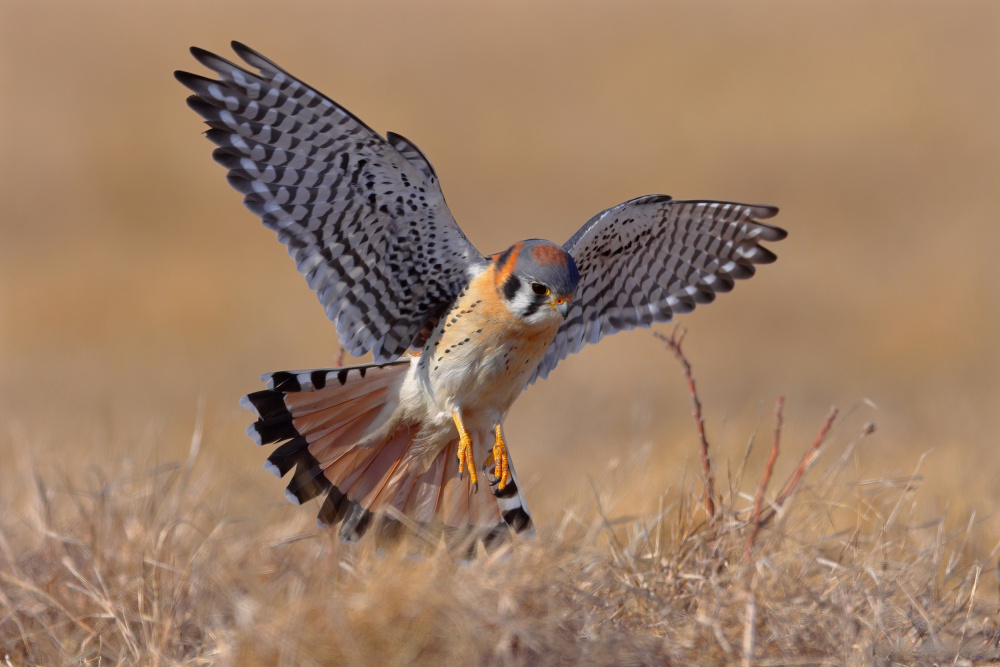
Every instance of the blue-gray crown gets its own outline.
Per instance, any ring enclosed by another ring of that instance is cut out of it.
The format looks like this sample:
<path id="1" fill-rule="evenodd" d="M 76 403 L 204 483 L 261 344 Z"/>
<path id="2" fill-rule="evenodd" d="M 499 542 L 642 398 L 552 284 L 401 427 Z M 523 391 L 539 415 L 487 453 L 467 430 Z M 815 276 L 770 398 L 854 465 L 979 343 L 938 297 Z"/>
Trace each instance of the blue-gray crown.
<path id="1" fill-rule="evenodd" d="M 573 258 L 562 247 L 545 240 L 531 239 L 522 242 L 522 246 L 517 253 L 515 271 L 521 276 L 542 283 L 551 289 L 554 294 L 571 295 L 576 291 L 579 281 L 579 273 Z"/>

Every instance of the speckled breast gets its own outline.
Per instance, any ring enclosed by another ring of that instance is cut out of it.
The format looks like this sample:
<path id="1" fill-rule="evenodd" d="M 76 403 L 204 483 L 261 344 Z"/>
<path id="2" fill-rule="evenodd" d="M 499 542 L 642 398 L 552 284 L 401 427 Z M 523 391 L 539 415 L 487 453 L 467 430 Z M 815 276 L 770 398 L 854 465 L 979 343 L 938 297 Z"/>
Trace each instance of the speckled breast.
<path id="1" fill-rule="evenodd" d="M 429 388 L 441 408 L 460 409 L 463 415 L 479 412 L 495 413 L 496 418 L 502 417 L 524 387 L 558 330 L 558 322 L 530 328 L 521 320 L 511 314 L 498 296 L 491 277 L 485 271 L 459 297 L 451 311 L 441 319 L 429 338 L 420 357 Z"/>

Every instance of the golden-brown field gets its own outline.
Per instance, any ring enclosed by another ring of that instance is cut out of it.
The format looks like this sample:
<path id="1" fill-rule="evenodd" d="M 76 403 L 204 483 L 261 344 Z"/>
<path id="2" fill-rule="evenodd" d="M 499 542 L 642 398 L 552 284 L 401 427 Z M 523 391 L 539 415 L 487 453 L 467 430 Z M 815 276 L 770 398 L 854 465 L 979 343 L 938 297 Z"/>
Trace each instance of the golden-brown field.
<path id="1" fill-rule="evenodd" d="M 1000 233 L 996 210 L 1000 165 L 1000 6 L 989 2 L 924 3 L 668 2 L 73 3 L 4 1 L 0 5 L 0 653 L 10 664 L 984 664 L 997 659 L 1000 436 Z M 396 130 L 416 142 L 435 164 L 453 213 L 481 251 L 494 252 L 530 235 L 562 242 L 595 212 L 640 194 L 778 204 L 789 238 L 774 248 L 781 259 L 715 303 L 684 318 L 715 460 L 722 513 L 711 529 L 705 527 L 696 437 L 685 384 L 675 361 L 648 332 L 626 332 L 585 350 L 520 399 L 505 426 L 540 537 L 469 561 L 418 540 L 381 549 L 369 543 L 349 548 L 314 528 L 312 511 L 289 506 L 243 429 L 250 417 L 236 403 L 264 371 L 332 365 L 339 349 L 332 327 L 282 248 L 230 191 L 172 70 L 199 70 L 186 49 L 195 44 L 224 54 L 232 38 L 247 43 L 339 101 L 379 131 Z M 745 523 L 771 438 L 773 400 L 787 396 L 781 454 L 767 498 L 772 501 L 834 404 L 843 409 L 819 462 L 785 510 L 760 533 L 752 559 L 744 561 Z M 757 441 L 739 486 L 731 485 L 754 431 Z M 878 430 L 852 445 L 870 420 Z"/>

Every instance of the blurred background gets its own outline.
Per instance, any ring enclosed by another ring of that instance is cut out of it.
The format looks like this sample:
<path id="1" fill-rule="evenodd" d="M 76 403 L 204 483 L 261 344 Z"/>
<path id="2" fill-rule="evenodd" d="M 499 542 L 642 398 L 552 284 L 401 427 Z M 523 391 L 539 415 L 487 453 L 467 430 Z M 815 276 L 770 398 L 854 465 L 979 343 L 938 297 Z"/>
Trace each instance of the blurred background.
<path id="1" fill-rule="evenodd" d="M 711 305 L 683 318 L 712 442 L 721 460 L 738 459 L 760 416 L 767 435 L 774 397 L 787 395 L 784 467 L 792 467 L 833 403 L 851 412 L 833 436 L 848 441 L 868 419 L 879 423 L 859 462 L 878 474 L 909 474 L 925 452 L 935 474 L 927 493 L 944 503 L 1000 506 L 995 487 L 1000 461 L 1000 232 L 996 211 L 1000 169 L 1000 5 L 989 2 L 477 2 L 1 2 L 0 19 L 0 452 L 5 460 L 79 470 L 131 458 L 143 465 L 184 457 L 201 400 L 205 407 L 204 456 L 218 467 L 219 495 L 250 488 L 256 503 L 281 501 L 281 483 L 260 470 L 265 456 L 242 432 L 251 417 L 236 405 L 265 371 L 332 366 L 339 351 L 334 329 L 284 250 L 228 187 L 172 70 L 204 72 L 186 50 L 194 44 L 230 57 L 229 40 L 244 41 L 345 106 L 378 131 L 394 130 L 413 140 L 433 161 L 456 219 L 485 254 L 532 235 L 562 242 L 594 213 L 648 192 L 777 205 L 789 238 L 774 247 L 780 260 Z M 507 421 L 508 438 L 538 521 L 554 523 L 570 498 L 592 493 L 586 479 L 642 459 L 635 489 L 656 491 L 690 477 L 696 441 L 686 389 L 676 363 L 647 332 L 628 332 L 586 349 L 521 398 Z"/>

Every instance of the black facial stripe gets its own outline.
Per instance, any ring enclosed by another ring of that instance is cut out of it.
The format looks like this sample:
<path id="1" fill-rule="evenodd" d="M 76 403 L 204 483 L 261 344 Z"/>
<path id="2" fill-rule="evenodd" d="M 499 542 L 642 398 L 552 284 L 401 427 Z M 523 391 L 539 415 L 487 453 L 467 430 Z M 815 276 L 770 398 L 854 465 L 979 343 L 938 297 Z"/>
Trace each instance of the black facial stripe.
<path id="1" fill-rule="evenodd" d="M 521 282 L 517 276 L 512 274 L 505 282 L 503 286 L 503 293 L 508 301 L 512 300 L 520 288 Z"/>
<path id="2" fill-rule="evenodd" d="M 543 295 L 536 295 L 534 299 L 523 314 L 523 317 L 527 318 L 534 314 L 543 304 L 547 303 L 547 296 Z"/>
<path id="3" fill-rule="evenodd" d="M 509 257 L 515 246 L 511 246 L 511 247 L 504 251 L 497 257 L 496 261 L 496 265 L 498 269 L 503 268 L 506 264 Z"/>

